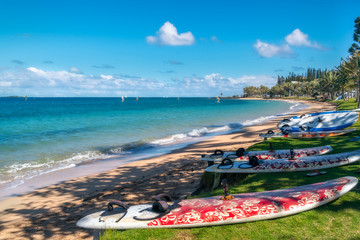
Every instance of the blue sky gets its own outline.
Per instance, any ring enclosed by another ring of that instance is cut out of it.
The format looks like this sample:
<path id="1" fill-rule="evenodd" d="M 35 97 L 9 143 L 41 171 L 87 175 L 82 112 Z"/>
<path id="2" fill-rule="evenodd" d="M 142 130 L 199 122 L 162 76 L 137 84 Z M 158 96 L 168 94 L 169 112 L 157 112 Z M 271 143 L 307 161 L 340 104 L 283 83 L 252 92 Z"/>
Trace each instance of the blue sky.
<path id="1" fill-rule="evenodd" d="M 275 84 L 277 75 L 286 75 L 290 72 L 303 73 L 309 67 L 331 69 L 340 63 L 341 58 L 348 55 L 347 51 L 351 44 L 355 18 L 360 16 L 360 1 L 354 1 L 194 1 L 30 1 L 2 0 L 0 10 L 0 96 L 16 95 L 43 96 L 208 96 L 241 94 L 243 87 L 250 85 L 258 86 L 262 84 L 270 87 Z"/>

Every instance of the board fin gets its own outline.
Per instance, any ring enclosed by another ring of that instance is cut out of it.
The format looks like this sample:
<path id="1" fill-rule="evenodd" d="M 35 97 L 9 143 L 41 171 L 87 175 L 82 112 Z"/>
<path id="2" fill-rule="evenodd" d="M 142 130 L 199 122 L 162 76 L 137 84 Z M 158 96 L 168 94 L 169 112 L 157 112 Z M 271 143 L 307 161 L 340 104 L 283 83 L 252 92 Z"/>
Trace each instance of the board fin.
<path id="1" fill-rule="evenodd" d="M 224 192 L 224 196 L 223 196 L 219 199 L 224 200 L 230 200 L 234 199 L 234 197 L 230 195 L 229 196 L 228 187 L 227 179 L 222 179 L 221 184 L 223 188 Z"/>

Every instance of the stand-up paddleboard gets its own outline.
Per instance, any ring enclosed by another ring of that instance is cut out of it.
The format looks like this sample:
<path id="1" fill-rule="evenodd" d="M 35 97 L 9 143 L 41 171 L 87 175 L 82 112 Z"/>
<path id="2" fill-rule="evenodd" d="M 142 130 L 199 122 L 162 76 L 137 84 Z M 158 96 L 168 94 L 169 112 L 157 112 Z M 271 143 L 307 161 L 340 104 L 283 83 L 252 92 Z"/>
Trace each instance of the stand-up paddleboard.
<path id="1" fill-rule="evenodd" d="M 169 203 L 167 213 L 162 213 L 158 211 L 158 204 L 168 204 L 164 201 L 157 201 L 153 204 L 144 204 L 129 207 L 122 203 L 119 203 L 120 207 L 116 208 L 110 207 L 106 210 L 89 215 L 81 219 L 77 222 L 77 226 L 84 228 L 97 229 L 122 229 L 145 228 L 183 228 L 198 227 L 239 223 L 277 218 L 292 215 L 318 207 L 335 200 L 355 187 L 358 182 L 357 178 L 353 177 L 344 177 L 319 183 L 291 188 L 262 192 L 238 194 L 232 195 L 233 199 L 229 200 L 222 200 L 223 198 L 218 196 L 194 199 L 188 199 L 173 203 Z"/>
<path id="2" fill-rule="evenodd" d="M 299 116 L 294 117 L 280 121 L 277 126 L 284 134 L 288 133 L 309 131 L 313 132 L 324 131 L 330 131 L 343 129 L 350 126 L 355 123 L 358 119 L 358 113 L 354 111 L 335 111 L 331 112 L 315 113 L 310 114 L 306 114 Z"/>
<path id="3" fill-rule="evenodd" d="M 293 158 L 305 157 L 315 155 L 320 155 L 325 154 L 332 151 L 332 147 L 328 145 L 324 146 L 299 149 L 276 150 L 270 151 L 247 151 L 240 149 L 235 152 L 224 152 L 217 150 L 212 154 L 202 155 L 201 160 L 208 161 L 221 161 L 227 157 L 233 161 L 244 161 L 249 160 L 249 157 L 255 156 L 261 160 L 270 159 Z"/>
<path id="4" fill-rule="evenodd" d="M 292 132 L 288 134 L 278 133 L 267 133 L 259 134 L 260 137 L 267 138 L 276 138 L 280 137 L 291 138 L 317 138 L 328 137 L 337 136 L 349 133 L 354 131 L 358 129 L 354 128 L 351 128 L 353 129 L 346 129 L 329 131 L 309 132 Z"/>
<path id="5" fill-rule="evenodd" d="M 253 157 L 248 160 L 250 161 L 246 163 L 242 162 L 234 162 L 228 159 L 224 159 L 221 164 L 213 165 L 205 169 L 207 172 L 228 173 L 264 173 L 283 172 L 302 171 L 306 171 L 324 169 L 329 168 L 336 167 L 349 164 L 360 160 L 360 150 L 356 150 L 356 151 L 325 155 L 318 156 L 304 157 L 293 160 L 285 159 L 267 160 L 263 161 Z"/>

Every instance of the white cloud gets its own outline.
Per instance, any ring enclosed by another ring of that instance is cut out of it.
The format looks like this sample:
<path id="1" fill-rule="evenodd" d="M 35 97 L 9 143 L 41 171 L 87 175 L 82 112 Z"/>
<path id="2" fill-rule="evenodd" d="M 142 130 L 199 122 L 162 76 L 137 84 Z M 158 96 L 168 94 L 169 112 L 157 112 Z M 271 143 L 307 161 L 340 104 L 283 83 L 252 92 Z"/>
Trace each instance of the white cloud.
<path id="1" fill-rule="evenodd" d="M 113 79 L 113 76 L 111 75 L 106 75 L 100 74 L 100 77 L 107 80 Z"/>
<path id="2" fill-rule="evenodd" d="M 73 73 L 82 74 L 83 72 L 79 69 L 75 67 L 71 67 L 69 70 L 69 72 Z"/>
<path id="3" fill-rule="evenodd" d="M 195 43 L 195 39 L 193 35 L 190 31 L 188 32 L 179 34 L 176 28 L 173 24 L 168 21 L 164 23 L 164 25 L 156 32 L 156 36 L 148 36 L 146 37 L 146 41 L 151 44 L 165 45 L 172 46 L 191 45 Z"/>
<path id="4" fill-rule="evenodd" d="M 155 79 L 148 79 L 123 75 L 89 75 L 74 73 L 67 71 L 48 71 L 33 67 L 25 68 L 12 70 L 4 72 L 0 72 L 0 96 L 9 95 L 23 95 L 24 89 L 29 89 L 29 95 L 36 96 L 116 96 L 118 91 L 127 92 L 125 95 L 131 95 L 132 92 L 135 95 L 142 95 L 142 93 L 149 92 L 150 97 L 152 95 L 151 91 L 157 92 L 161 91 L 164 86 L 164 84 Z"/>
<path id="5" fill-rule="evenodd" d="M 257 41 L 254 45 L 254 47 L 260 56 L 268 58 L 276 56 L 285 57 L 292 57 L 295 55 L 289 46 L 290 45 L 285 44 L 278 46 L 274 44 L 271 44 L 257 40 Z"/>
<path id="6" fill-rule="evenodd" d="M 4 81 L 0 82 L 0 87 L 11 87 L 12 86 L 12 82 L 11 82 Z"/>
<path id="7" fill-rule="evenodd" d="M 177 79 L 176 82 L 178 91 L 183 91 L 184 94 L 189 93 L 193 96 L 214 96 L 219 95 L 222 91 L 226 95 L 238 95 L 242 94 L 243 88 L 249 86 L 257 86 L 264 85 L 270 87 L 274 86 L 278 80 L 274 77 L 265 75 L 246 75 L 239 77 L 225 77 L 218 73 L 213 73 L 203 76 L 205 77 L 194 76 L 196 77 L 187 77 L 181 80 Z"/>
<path id="8" fill-rule="evenodd" d="M 270 87 L 276 84 L 277 78 L 264 75 L 250 76 L 230 77 L 224 76 L 219 73 L 213 73 L 202 76 L 195 76 L 180 78 L 162 82 L 156 79 L 125 75 L 89 75 L 73 73 L 66 71 L 48 71 L 32 67 L 24 68 L 0 72 L 0 96 L 11 95 L 24 95 L 25 91 L 30 96 L 132 96 L 214 96 L 219 95 L 221 91 L 226 95 L 237 95 L 242 94 L 243 88 L 250 85 L 255 86 L 264 85 Z"/>
<path id="9" fill-rule="evenodd" d="M 297 46 L 311 46 L 311 43 L 308 38 L 308 35 L 300 31 L 300 29 L 295 29 L 293 32 L 285 37 L 286 42 L 290 45 Z"/>
<path id="10" fill-rule="evenodd" d="M 303 33 L 300 29 L 295 29 L 294 31 L 285 37 L 286 44 L 278 45 L 266 43 L 259 40 L 253 45 L 256 50 L 260 56 L 264 57 L 269 58 L 277 56 L 284 57 L 295 57 L 296 55 L 290 47 L 290 46 L 301 47 L 307 47 L 314 48 L 320 50 L 327 50 L 329 49 L 321 45 L 314 41 L 310 41 L 308 34 Z"/>
<path id="11" fill-rule="evenodd" d="M 294 31 L 285 37 L 285 40 L 289 45 L 294 46 L 301 46 L 315 48 L 321 50 L 325 50 L 326 48 L 314 41 L 312 43 L 309 39 L 309 38 L 308 34 L 303 33 L 300 29 L 295 29 Z"/>

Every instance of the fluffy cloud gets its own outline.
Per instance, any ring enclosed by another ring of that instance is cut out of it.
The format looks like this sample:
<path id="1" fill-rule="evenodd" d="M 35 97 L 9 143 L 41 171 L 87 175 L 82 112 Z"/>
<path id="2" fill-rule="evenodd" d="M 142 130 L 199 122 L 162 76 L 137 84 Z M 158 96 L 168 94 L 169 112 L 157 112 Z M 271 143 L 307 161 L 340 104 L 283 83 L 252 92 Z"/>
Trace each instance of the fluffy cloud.
<path id="1" fill-rule="evenodd" d="M 268 58 L 276 56 L 285 57 L 293 57 L 294 55 L 294 53 L 289 46 L 290 45 L 285 44 L 278 46 L 274 44 L 271 44 L 257 40 L 257 41 L 254 45 L 255 50 L 257 51 L 260 56 Z"/>
<path id="2" fill-rule="evenodd" d="M 174 46 L 191 45 L 195 43 L 195 39 L 192 33 L 190 32 L 183 33 L 179 34 L 176 28 L 173 24 L 168 21 L 164 23 L 164 25 L 156 32 L 156 36 L 148 36 L 146 37 L 146 41 L 151 44 L 163 45 Z"/>
<path id="3" fill-rule="evenodd" d="M 254 45 L 254 47 L 260 56 L 264 57 L 269 58 L 277 56 L 284 57 L 292 57 L 296 56 L 290 46 L 301 47 L 307 47 L 314 48 L 320 50 L 326 50 L 328 49 L 324 47 L 316 42 L 310 42 L 308 34 L 303 33 L 300 29 L 295 29 L 294 31 L 285 37 L 286 44 L 279 45 L 271 44 L 257 40 L 257 41 Z"/>
<path id="4" fill-rule="evenodd" d="M 33 67 L 17 69 L 0 73 L 0 96 L 9 95 L 23 95 L 24 89 L 28 90 L 29 94 L 27 95 L 38 96 L 116 96 L 118 92 L 122 92 L 122 95 L 143 95 L 139 93 L 149 92 L 150 96 L 152 95 L 152 91 L 156 92 L 161 90 L 164 86 L 164 84 L 156 80 L 124 75 L 107 75 L 103 74 L 97 75 L 87 75 L 80 73 L 76 73 L 68 71 L 47 71 Z"/>
<path id="5" fill-rule="evenodd" d="M 12 86 L 12 82 L 11 82 L 4 81 L 0 82 L 0 87 L 11 87 Z"/>
<path id="6" fill-rule="evenodd" d="M 195 76 L 180 78 L 162 82 L 156 79 L 125 75 L 107 75 L 103 74 L 97 75 L 88 75 L 76 73 L 72 73 L 68 71 L 48 71 L 33 67 L 25 68 L 0 72 L 0 96 L 11 95 L 24 95 L 25 91 L 30 96 L 120 96 L 124 95 L 129 96 L 214 96 L 219 95 L 221 91 L 226 95 L 230 95 L 241 94 L 243 88 L 250 85 L 255 86 L 264 85 L 270 87 L 276 84 L 277 78 L 265 75 L 253 76 L 229 77 L 223 76 L 218 73 L 213 73 L 203 76 Z"/>
<path id="7" fill-rule="evenodd" d="M 195 96 L 214 96 L 219 95 L 222 91 L 226 95 L 236 95 L 242 94 L 243 87 L 252 86 L 257 86 L 264 85 L 270 87 L 274 86 L 278 80 L 275 77 L 263 75 L 257 75 L 259 76 L 251 75 L 246 75 L 239 77 L 225 77 L 218 73 L 213 73 L 200 77 L 198 76 L 188 77 L 181 80 L 177 79 L 176 83 L 178 86 L 178 91 L 188 92 Z"/>
<path id="8" fill-rule="evenodd" d="M 74 73 L 82 74 L 83 72 L 79 69 L 75 67 L 71 67 L 69 70 L 69 72 Z"/>
<path id="9" fill-rule="evenodd" d="M 308 36 L 309 35 L 305 34 L 298 29 L 295 29 L 293 32 L 285 37 L 286 42 L 291 45 L 296 46 L 311 46 L 311 42 L 308 40 Z"/>
<path id="10" fill-rule="evenodd" d="M 325 50 L 325 48 L 316 42 L 315 41 L 313 42 L 310 41 L 309 38 L 308 34 L 303 33 L 300 29 L 295 29 L 294 31 L 285 37 L 285 40 L 289 45 L 294 46 L 301 46 L 315 48 L 321 50 Z"/>

